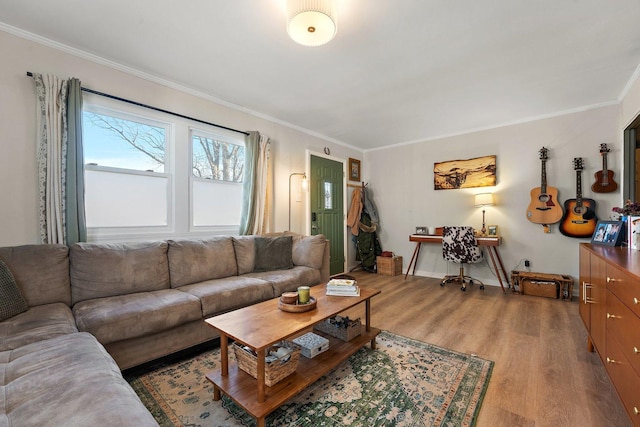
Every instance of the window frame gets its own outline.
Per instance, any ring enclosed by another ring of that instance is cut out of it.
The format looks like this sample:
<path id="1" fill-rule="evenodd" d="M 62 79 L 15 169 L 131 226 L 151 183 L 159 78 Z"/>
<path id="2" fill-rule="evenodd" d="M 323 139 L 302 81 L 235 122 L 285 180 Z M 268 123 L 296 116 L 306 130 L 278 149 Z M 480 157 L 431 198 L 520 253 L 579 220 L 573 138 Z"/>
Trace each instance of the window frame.
<path id="1" fill-rule="evenodd" d="M 194 135 L 202 136 L 208 138 L 236 145 L 240 145 L 246 149 L 245 138 L 237 133 L 211 127 L 197 126 L 190 126 L 188 134 L 188 155 L 189 160 L 188 164 L 189 180 L 188 186 L 189 202 L 189 231 L 201 233 L 204 232 L 210 232 L 214 234 L 237 234 L 240 226 L 241 218 L 238 217 L 238 224 L 216 225 L 195 225 L 194 222 L 195 209 L 194 204 L 194 183 L 198 182 L 210 184 L 229 185 L 233 185 L 240 186 L 241 193 L 244 179 L 244 171 L 243 174 L 243 181 L 237 182 L 213 179 L 201 178 L 194 175 L 193 170 L 193 150 L 194 146 L 193 141 Z"/>
<path id="2" fill-rule="evenodd" d="M 152 172 L 143 170 L 90 164 L 85 159 L 84 170 L 136 176 L 143 176 L 166 179 L 166 205 L 167 219 L 165 225 L 100 226 L 87 227 L 87 235 L 88 241 L 116 241 L 149 238 L 153 236 L 164 236 L 174 233 L 176 228 L 175 219 L 175 174 L 174 159 L 176 140 L 175 123 L 168 121 L 166 115 L 154 114 L 141 114 L 142 111 L 147 112 L 140 107 L 130 106 L 121 102 L 114 106 L 111 101 L 101 102 L 92 96 L 85 96 L 83 100 L 83 113 L 86 111 L 140 123 L 165 129 L 164 172 Z"/>

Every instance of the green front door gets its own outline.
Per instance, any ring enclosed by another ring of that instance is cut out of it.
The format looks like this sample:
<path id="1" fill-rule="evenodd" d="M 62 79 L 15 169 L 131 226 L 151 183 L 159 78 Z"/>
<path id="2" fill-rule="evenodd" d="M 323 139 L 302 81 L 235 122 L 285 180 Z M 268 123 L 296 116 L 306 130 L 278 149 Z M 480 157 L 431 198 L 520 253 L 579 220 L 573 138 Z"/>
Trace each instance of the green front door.
<path id="1" fill-rule="evenodd" d="M 338 274 L 344 271 L 345 258 L 344 249 L 344 213 L 343 192 L 344 184 L 343 163 L 311 155 L 310 166 L 310 195 L 311 235 L 322 234 L 330 241 L 330 275 Z"/>

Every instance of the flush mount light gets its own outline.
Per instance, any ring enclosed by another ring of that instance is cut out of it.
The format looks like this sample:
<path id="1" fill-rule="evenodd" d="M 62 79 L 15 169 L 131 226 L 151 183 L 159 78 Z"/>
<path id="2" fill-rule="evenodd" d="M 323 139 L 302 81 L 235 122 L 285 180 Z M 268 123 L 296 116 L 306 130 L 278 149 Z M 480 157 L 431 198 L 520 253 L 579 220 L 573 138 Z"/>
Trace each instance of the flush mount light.
<path id="1" fill-rule="evenodd" d="M 309 46 L 320 46 L 332 40 L 337 31 L 336 0 L 287 0 L 287 30 L 290 37 L 296 42 L 302 45 Z"/>

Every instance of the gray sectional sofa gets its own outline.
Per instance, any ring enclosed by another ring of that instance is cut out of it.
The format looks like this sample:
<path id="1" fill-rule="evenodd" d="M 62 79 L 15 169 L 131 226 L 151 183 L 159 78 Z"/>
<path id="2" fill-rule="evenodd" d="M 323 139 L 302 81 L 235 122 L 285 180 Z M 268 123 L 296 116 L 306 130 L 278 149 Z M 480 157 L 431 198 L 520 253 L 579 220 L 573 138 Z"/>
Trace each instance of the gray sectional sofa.
<path id="1" fill-rule="evenodd" d="M 266 236 L 218 237 L 200 240 L 190 239 L 120 244 L 79 243 L 68 247 L 61 245 L 30 245 L 0 248 L 0 258 L 11 273 L 26 304 L 24 311 L 0 322 L 0 427 L 21 426 L 156 425 L 155 421 L 123 378 L 120 371 L 196 345 L 217 337 L 218 333 L 203 321 L 208 317 L 278 296 L 301 285 L 315 285 L 329 280 L 329 245 L 324 236 L 304 236 L 288 233 Z"/>

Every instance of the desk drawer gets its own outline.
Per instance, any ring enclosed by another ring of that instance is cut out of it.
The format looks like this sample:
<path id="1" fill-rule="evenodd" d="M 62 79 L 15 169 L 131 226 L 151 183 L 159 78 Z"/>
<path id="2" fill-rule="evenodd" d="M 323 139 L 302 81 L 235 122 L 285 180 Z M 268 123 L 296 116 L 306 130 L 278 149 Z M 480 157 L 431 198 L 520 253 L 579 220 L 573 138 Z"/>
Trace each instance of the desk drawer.
<path id="1" fill-rule="evenodd" d="M 640 316 L 640 282 L 636 281 L 633 276 L 614 266 L 608 264 L 607 269 L 607 288 L 620 299 L 622 303 L 629 307 L 637 316 Z"/>
<path id="2" fill-rule="evenodd" d="M 611 335 L 620 345 L 620 350 L 628 360 L 630 364 L 638 375 L 640 375 L 640 317 L 637 316 L 614 295 L 609 292 L 606 299 L 607 310 L 606 317 L 606 325 L 607 335 Z"/>

